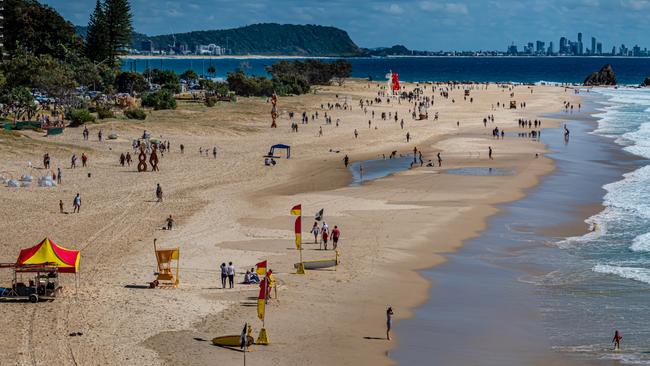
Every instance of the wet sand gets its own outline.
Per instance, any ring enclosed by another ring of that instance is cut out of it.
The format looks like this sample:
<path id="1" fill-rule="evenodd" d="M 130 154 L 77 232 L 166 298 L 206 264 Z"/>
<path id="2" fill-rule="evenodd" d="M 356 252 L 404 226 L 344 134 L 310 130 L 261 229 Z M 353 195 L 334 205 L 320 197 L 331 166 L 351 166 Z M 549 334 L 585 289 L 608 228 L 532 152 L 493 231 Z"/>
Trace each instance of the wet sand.
<path id="1" fill-rule="evenodd" d="M 566 234 L 581 235 L 588 230 L 584 220 L 602 209 L 603 184 L 616 180 L 625 170 L 621 165 L 607 163 L 619 155 L 618 147 L 604 138 L 588 134 L 595 126 L 594 120 L 586 115 L 563 116 L 574 120 L 568 125 L 572 132 L 570 140 L 565 144 L 562 129 L 545 129 L 541 140 L 548 145 L 556 168 L 520 200 L 498 206 L 501 213 L 491 218 L 485 231 L 477 238 L 467 241 L 459 251 L 448 256 L 448 263 L 420 272 L 433 283 L 428 301 L 417 309 L 414 317 L 398 324 L 397 329 L 402 344 L 390 356 L 402 365 L 420 364 L 424 362 L 445 365 L 600 365 L 612 363 L 574 354 L 555 352 L 553 348 L 573 341 L 560 337 L 562 330 L 555 315 L 547 311 L 548 299 L 545 279 L 564 264 L 567 255 L 554 244 Z M 609 337 L 610 329 L 603 329 L 603 337 Z M 577 323 L 566 326 L 581 326 Z"/>

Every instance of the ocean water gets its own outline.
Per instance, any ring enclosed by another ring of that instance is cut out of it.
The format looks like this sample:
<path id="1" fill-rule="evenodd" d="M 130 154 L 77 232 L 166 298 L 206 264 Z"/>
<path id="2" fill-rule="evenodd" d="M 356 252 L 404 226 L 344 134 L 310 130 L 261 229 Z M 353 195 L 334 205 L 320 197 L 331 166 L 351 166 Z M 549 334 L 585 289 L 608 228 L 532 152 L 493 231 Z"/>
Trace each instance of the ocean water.
<path id="1" fill-rule="evenodd" d="M 451 80 L 487 82 L 510 82 L 535 83 L 543 81 L 565 83 L 582 83 L 587 75 L 608 63 L 612 64 L 620 85 L 639 85 L 646 77 L 650 76 L 650 58 L 563 57 L 395 57 L 393 58 L 347 58 L 352 65 L 352 76 L 363 78 L 370 77 L 374 80 L 385 80 L 385 74 L 391 70 L 398 73 L 402 81 L 446 81 Z M 206 75 L 208 67 L 213 64 L 217 70 L 216 77 L 224 78 L 228 72 L 241 68 L 251 75 L 266 75 L 265 67 L 279 61 L 278 59 L 231 59 L 217 58 L 179 59 L 124 59 L 122 65 L 123 70 L 133 70 L 141 72 L 148 68 L 169 69 L 180 73 L 191 68 L 201 75 Z"/>
<path id="2" fill-rule="evenodd" d="M 574 261 L 573 267 L 556 276 L 554 280 L 563 284 L 563 289 L 574 304 L 580 304 L 584 313 L 578 317 L 586 321 L 579 335 L 565 329 L 564 339 L 556 332 L 554 341 L 558 350 L 590 354 L 602 359 L 614 359 L 626 364 L 650 364 L 650 330 L 647 325 L 650 319 L 650 159 L 650 90 L 638 89 L 595 89 L 598 102 L 598 127 L 591 133 L 613 139 L 624 150 L 639 157 L 630 163 L 630 171 L 624 174 L 621 179 L 603 186 L 606 193 L 603 199 L 604 210 L 587 220 L 594 230 L 584 236 L 569 238 L 558 242 L 558 246 Z M 620 330 L 624 335 L 623 352 L 611 353 L 606 345 L 596 341 L 595 335 L 607 327 Z M 557 312 L 575 316 L 576 311 L 559 304 L 561 296 L 555 296 L 556 303 L 549 305 L 548 310 L 552 313 Z M 557 322 L 551 328 L 563 329 Z M 566 338 L 572 339 L 572 345 L 567 345 Z"/>

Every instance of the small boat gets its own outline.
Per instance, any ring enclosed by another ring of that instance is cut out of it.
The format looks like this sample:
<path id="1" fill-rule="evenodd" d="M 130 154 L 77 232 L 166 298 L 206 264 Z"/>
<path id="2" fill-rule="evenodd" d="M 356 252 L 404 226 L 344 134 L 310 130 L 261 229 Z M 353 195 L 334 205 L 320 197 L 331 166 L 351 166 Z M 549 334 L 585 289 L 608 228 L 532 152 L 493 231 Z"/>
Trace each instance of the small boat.
<path id="1" fill-rule="evenodd" d="M 212 340 L 212 343 L 217 346 L 234 347 L 241 347 L 240 341 L 241 339 L 241 335 L 229 335 L 217 337 Z M 248 334 L 247 339 L 247 347 L 251 346 L 254 342 L 254 338 Z"/>
<path id="2" fill-rule="evenodd" d="M 328 268 L 337 266 L 339 263 L 339 256 L 337 251 L 335 259 L 314 260 L 306 261 L 302 262 L 305 270 L 311 270 Z M 293 267 L 297 269 L 299 267 L 300 263 L 295 263 Z"/>

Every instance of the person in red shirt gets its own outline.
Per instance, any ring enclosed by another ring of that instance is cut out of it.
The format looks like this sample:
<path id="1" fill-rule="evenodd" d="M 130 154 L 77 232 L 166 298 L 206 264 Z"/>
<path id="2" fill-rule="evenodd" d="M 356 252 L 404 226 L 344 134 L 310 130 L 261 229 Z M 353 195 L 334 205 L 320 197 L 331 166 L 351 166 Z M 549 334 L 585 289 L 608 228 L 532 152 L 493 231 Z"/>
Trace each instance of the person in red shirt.
<path id="1" fill-rule="evenodd" d="M 324 245 L 324 249 L 327 250 L 328 241 L 329 235 L 327 231 L 325 230 L 323 230 L 322 233 L 322 240 Z"/>
<path id="2" fill-rule="evenodd" d="M 338 226 L 335 226 L 331 234 L 332 235 L 333 247 L 334 250 L 337 250 L 338 241 L 340 236 L 340 231 L 338 228 Z"/>
<path id="3" fill-rule="evenodd" d="M 86 167 L 88 158 L 88 156 L 84 153 L 83 152 L 81 157 L 82 159 L 82 166 L 85 167 Z"/>

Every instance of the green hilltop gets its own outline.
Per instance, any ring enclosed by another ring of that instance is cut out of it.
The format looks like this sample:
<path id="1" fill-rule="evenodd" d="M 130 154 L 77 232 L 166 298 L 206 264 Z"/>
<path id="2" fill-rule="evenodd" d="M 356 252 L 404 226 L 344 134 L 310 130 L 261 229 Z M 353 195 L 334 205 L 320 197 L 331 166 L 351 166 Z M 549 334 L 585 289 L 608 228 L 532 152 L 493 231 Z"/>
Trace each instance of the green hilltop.
<path id="1" fill-rule="evenodd" d="M 241 55 L 249 54 L 264 55 L 321 56 L 358 56 L 363 54 L 363 50 L 353 42 L 346 31 L 331 26 L 264 23 L 230 29 L 197 31 L 182 33 L 150 36 L 139 33 L 133 33 L 132 48 L 141 49 L 143 40 L 151 40 L 155 50 L 166 49 L 173 44 L 175 39 L 177 43 L 187 45 L 188 50 L 194 51 L 197 45 L 215 44 L 224 48 L 228 46 L 232 54 Z M 85 32 L 85 27 L 77 27 L 77 33 L 83 36 Z"/>

